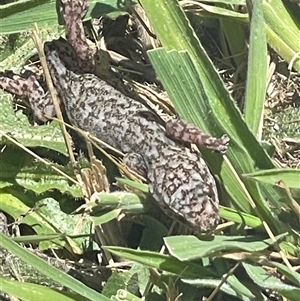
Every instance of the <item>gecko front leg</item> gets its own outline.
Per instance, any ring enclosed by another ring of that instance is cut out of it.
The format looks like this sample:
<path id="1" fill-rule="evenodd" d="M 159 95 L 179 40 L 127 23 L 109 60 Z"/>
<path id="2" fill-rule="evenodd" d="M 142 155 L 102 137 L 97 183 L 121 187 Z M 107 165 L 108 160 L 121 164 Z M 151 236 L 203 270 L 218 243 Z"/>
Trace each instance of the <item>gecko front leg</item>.
<path id="1" fill-rule="evenodd" d="M 83 72 L 94 73 L 95 68 L 95 64 L 94 55 L 88 44 L 87 40 L 85 36 L 82 20 L 86 13 L 88 9 L 88 0 L 61 0 L 61 9 L 60 9 L 63 20 L 64 18 L 67 39 L 74 49 L 79 59 L 78 62 L 82 71 Z"/>
<path id="2" fill-rule="evenodd" d="M 10 77 L 6 76 L 0 76 L 0 87 L 8 92 L 19 96 L 28 98 L 30 104 L 33 111 L 35 117 L 39 120 L 45 122 L 55 115 L 55 110 L 49 93 L 45 93 L 43 89 L 39 83 L 33 75 L 29 76 L 28 78 L 24 78 L 18 75 L 14 74 Z"/>
<path id="3" fill-rule="evenodd" d="M 177 140 L 196 144 L 197 146 L 215 150 L 223 154 L 225 153 L 228 147 L 228 144 L 230 140 L 228 136 L 224 135 L 220 138 L 216 138 L 209 135 L 205 133 L 193 125 L 188 123 L 183 120 L 179 119 L 171 119 L 166 124 L 166 134 L 171 137 Z"/>

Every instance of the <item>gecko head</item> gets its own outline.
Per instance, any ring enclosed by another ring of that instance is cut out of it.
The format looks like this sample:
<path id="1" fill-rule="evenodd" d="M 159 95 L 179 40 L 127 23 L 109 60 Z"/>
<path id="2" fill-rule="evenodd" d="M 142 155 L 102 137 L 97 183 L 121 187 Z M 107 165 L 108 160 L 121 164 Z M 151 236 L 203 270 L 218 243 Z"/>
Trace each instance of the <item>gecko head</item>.
<path id="1" fill-rule="evenodd" d="M 219 211 L 219 203 L 216 198 L 205 195 L 203 196 L 192 204 L 190 212 L 185 217 L 188 223 L 196 233 L 205 233 L 214 230 L 217 226 L 220 220 Z"/>

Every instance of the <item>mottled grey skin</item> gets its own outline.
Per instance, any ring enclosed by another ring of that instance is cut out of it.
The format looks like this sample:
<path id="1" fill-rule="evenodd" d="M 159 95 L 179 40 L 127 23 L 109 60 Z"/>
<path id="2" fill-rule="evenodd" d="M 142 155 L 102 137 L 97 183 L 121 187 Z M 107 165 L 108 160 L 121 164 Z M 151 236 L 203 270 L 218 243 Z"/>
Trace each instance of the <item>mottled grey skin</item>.
<path id="1" fill-rule="evenodd" d="M 63 40 L 53 41 L 45 44 L 45 52 L 51 76 L 60 99 L 71 124 L 88 132 L 126 154 L 123 161 L 128 165 L 148 179 L 150 191 L 160 206 L 169 216 L 180 216 L 197 232 L 206 232 L 215 228 L 219 221 L 219 201 L 215 181 L 200 153 L 194 152 L 183 146 L 178 140 L 193 143 L 225 153 L 229 139 L 225 136 L 218 139 L 209 136 L 194 126 L 186 123 L 182 120 L 172 120 L 166 124 L 166 129 L 153 118 L 155 113 L 138 101 L 129 97 L 95 75 L 97 71 L 92 52 L 88 49 L 82 26 L 79 22 L 87 8 L 87 0 L 62 0 L 62 14 L 66 22 L 66 29 L 69 39 L 69 43 Z M 29 100 L 35 115 L 40 120 L 45 121 L 55 114 L 51 98 L 44 91 L 33 76 L 24 79 L 16 75 L 12 78 L 0 75 L 0 88 L 21 96 L 26 96 Z"/>
<path id="2" fill-rule="evenodd" d="M 219 220 L 218 207 L 219 203 L 215 181 L 201 155 L 181 146 L 167 137 L 165 129 L 155 121 L 144 117 L 153 114 L 147 107 L 135 100 L 126 96 L 106 83 L 106 82 L 91 74 L 83 74 L 79 75 L 67 70 L 60 60 L 56 51 L 46 53 L 47 59 L 54 83 L 69 119 L 72 124 L 94 135 L 105 142 L 127 154 L 138 154 L 145 164 L 146 176 L 149 182 L 149 188 L 154 197 L 168 215 L 172 212 L 180 215 L 197 231 L 205 232 L 215 228 Z"/>

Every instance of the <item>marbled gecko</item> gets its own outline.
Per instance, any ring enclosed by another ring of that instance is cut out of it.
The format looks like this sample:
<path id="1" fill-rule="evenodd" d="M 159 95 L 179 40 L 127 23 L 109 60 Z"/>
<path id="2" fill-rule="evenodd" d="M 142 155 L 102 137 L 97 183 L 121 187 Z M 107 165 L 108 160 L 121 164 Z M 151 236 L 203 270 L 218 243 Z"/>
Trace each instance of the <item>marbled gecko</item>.
<path id="1" fill-rule="evenodd" d="M 92 56 L 84 54 L 87 50 L 81 50 L 87 45 L 82 30 L 82 25 L 78 24 L 86 9 L 87 0 L 72 1 L 63 0 L 63 16 L 66 22 L 66 29 L 68 33 L 69 45 L 75 53 L 71 56 L 65 54 L 63 48 L 57 46 L 57 40 L 45 44 L 45 52 L 49 68 L 54 85 L 70 122 L 77 127 L 90 133 L 126 154 L 124 160 L 128 165 L 141 173 L 148 180 L 150 192 L 161 207 L 168 214 L 181 215 L 196 232 L 204 232 L 214 229 L 219 221 L 219 200 L 215 181 L 207 165 L 199 152 L 195 152 L 184 146 L 178 140 L 189 142 L 217 150 L 222 153 L 226 151 L 229 140 L 226 135 L 218 139 L 209 136 L 190 124 L 178 119 L 167 122 L 166 128 L 152 118 L 154 112 L 142 103 L 124 94 L 94 74 Z M 35 115 L 42 120 L 46 121 L 45 115 L 54 116 L 54 111 L 51 100 L 33 76 L 25 79 L 18 76 L 11 78 L 0 76 L 0 87 L 12 93 L 28 97 Z M 88 68 L 90 73 L 79 67 L 89 60 Z M 76 60 L 76 53 L 81 58 L 77 60 L 77 67 L 70 67 Z"/>

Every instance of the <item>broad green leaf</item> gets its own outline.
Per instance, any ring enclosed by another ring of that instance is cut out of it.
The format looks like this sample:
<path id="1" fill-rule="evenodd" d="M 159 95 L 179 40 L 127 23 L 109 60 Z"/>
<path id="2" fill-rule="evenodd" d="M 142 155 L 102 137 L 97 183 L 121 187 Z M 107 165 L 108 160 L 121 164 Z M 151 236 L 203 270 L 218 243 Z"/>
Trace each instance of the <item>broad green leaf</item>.
<path id="1" fill-rule="evenodd" d="M 149 269 L 143 265 L 137 263 L 133 263 L 132 267 L 128 270 L 123 272 L 124 273 L 113 272 L 111 276 L 108 280 L 102 292 L 105 296 L 109 297 L 117 295 L 120 290 L 125 290 L 130 293 L 139 294 L 143 291 L 144 287 L 149 283 L 150 277 Z"/>
<path id="2" fill-rule="evenodd" d="M 259 285 L 261 287 L 272 290 L 279 293 L 289 300 L 292 301 L 298 301 L 299 299 L 300 292 L 300 288 L 290 285 L 284 283 L 279 279 L 273 276 L 261 267 L 252 265 L 244 262 L 243 265 L 248 274 L 254 282 L 255 283 Z"/>
<path id="3" fill-rule="evenodd" d="M 265 31 L 261 29 L 264 27 L 264 21 L 262 0 L 253 1 L 253 8 L 250 29 L 250 36 L 248 60 L 248 65 L 245 100 L 245 108 L 244 112 L 245 116 L 245 120 L 249 128 L 258 139 L 260 142 L 261 141 L 265 98 L 267 83 L 267 44 Z"/>
<path id="4" fill-rule="evenodd" d="M 141 215 L 139 218 L 142 223 L 145 227 L 140 243 L 139 247 L 144 250 L 155 251 L 159 251 L 163 245 L 163 238 L 168 235 L 168 230 L 166 226 L 165 226 L 154 217 L 146 215 Z"/>
<path id="5" fill-rule="evenodd" d="M 271 239 L 267 239 L 263 240 L 258 236 L 220 236 L 216 235 L 211 237 L 200 239 L 194 236 L 187 236 L 183 235 L 181 236 L 173 236 L 164 238 L 165 243 L 171 255 L 181 260 L 192 260 L 204 257 L 211 256 L 221 256 L 223 252 L 242 251 L 253 252 L 257 252 L 262 251 L 270 247 L 273 243 Z M 286 234 L 276 237 L 277 240 L 286 236 Z"/>
<path id="6" fill-rule="evenodd" d="M 12 70 L 16 73 L 20 73 L 24 66 L 27 61 L 32 58 L 34 54 L 37 54 L 37 51 L 35 47 L 34 40 L 30 36 L 20 35 L 14 43 L 13 47 L 8 47 L 8 43 L 4 45 L 3 44 L 4 50 L 0 55 L 0 71 L 8 70 Z M 46 29 L 41 29 L 40 32 L 41 39 L 44 41 L 48 41 L 59 38 L 63 33 L 62 28 L 56 25 Z"/>
<path id="7" fill-rule="evenodd" d="M 37 165 L 30 168 L 24 169 L 17 176 L 16 182 L 20 185 L 29 190 L 33 191 L 38 194 L 41 194 L 51 190 L 58 189 L 61 193 L 65 193 L 71 195 L 76 198 L 82 197 L 82 192 L 81 188 L 77 185 L 69 181 L 64 177 L 53 173 L 57 172 L 49 169 L 51 168 L 40 168 L 43 174 L 38 174 L 40 165 Z"/>
<path id="8" fill-rule="evenodd" d="M 182 276 L 184 278 L 202 278 L 211 277 L 215 275 L 210 269 L 202 267 L 200 264 L 196 264 L 191 262 L 182 262 L 175 258 L 170 256 L 154 252 L 146 251 L 136 250 L 120 247 L 109 246 L 105 246 L 105 249 L 118 256 L 144 264 L 144 265 L 153 267 L 170 273 Z"/>
<path id="9" fill-rule="evenodd" d="M 31 212 L 30 214 L 26 214 L 31 208 L 25 205 L 26 200 L 26 196 L 22 194 L 22 201 L 11 193 L 10 193 L 5 190 L 0 190 L 0 211 L 5 212 L 11 216 L 16 220 L 23 214 L 26 216 L 20 222 L 26 224 L 31 227 L 32 227 L 34 231 L 38 234 L 46 234 L 55 235 L 57 234 L 54 228 L 40 215 L 36 212 Z M 63 247 L 65 243 L 59 240 L 55 240 L 50 242 L 40 242 L 40 249 L 49 248 L 54 243 Z M 28 195 L 27 198 L 31 196 Z"/>
<path id="10" fill-rule="evenodd" d="M 102 294 L 107 297 L 115 296 L 118 290 L 126 287 L 126 281 L 127 283 L 126 275 L 123 275 L 127 273 L 126 272 L 122 273 L 119 273 L 115 271 L 113 271 L 106 284 L 103 289 Z"/>
<path id="11" fill-rule="evenodd" d="M 29 0 L 25 1 L 19 1 L 6 5 L 0 6 L 1 23 L 0 34 L 8 34 L 33 29 L 33 25 L 36 21 L 39 27 L 48 27 L 58 23 L 56 0 Z M 85 19 L 95 18 L 107 14 L 114 12 L 122 8 L 116 0 L 91 0 L 89 3 L 89 9 L 86 15 Z"/>
<path id="12" fill-rule="evenodd" d="M 0 246 L 6 249 L 21 259 L 29 264 L 40 272 L 47 276 L 55 281 L 59 281 L 60 284 L 70 289 L 80 295 L 90 300 L 109 301 L 109 299 L 95 291 L 91 289 L 79 281 L 49 264 L 32 253 L 23 248 L 4 235 L 5 234 L 0 233 Z"/>
<path id="13" fill-rule="evenodd" d="M 1 144 L 6 143 L 10 143 L 2 137 L 1 132 L 9 133 L 10 135 L 25 146 L 30 147 L 43 147 L 51 149 L 59 152 L 63 154 L 67 154 L 65 144 L 59 126 L 58 122 L 52 122 L 48 124 L 40 126 L 33 126 L 28 122 L 28 118 L 20 111 L 14 112 L 13 110 L 12 99 L 11 95 L 0 90 L 0 110 L 3 114 L 0 114 L 0 138 L 2 138 Z"/>
<path id="14" fill-rule="evenodd" d="M 248 177 L 257 181 L 273 185 L 275 185 L 282 181 L 287 187 L 292 188 L 300 189 L 300 170 L 298 169 L 290 169 L 286 168 L 288 169 L 275 169 L 263 170 L 243 175 L 246 177 Z"/>
<path id="15" fill-rule="evenodd" d="M 32 164 L 33 160 L 32 156 L 21 149 L 20 148 L 6 145 L 2 150 L 0 153 L 1 168 L 0 169 L 0 181 L 7 181 L 11 183 L 9 184 L 15 184 L 17 174 L 19 174 L 24 167 Z"/>
<path id="16" fill-rule="evenodd" d="M 28 199 L 32 201 L 30 193 L 20 195 L 21 200 L 13 195 L 20 193 L 12 188 L 4 190 L 0 190 L 0 211 L 6 212 L 16 220 L 23 215 L 25 216 L 19 222 L 30 226 L 39 235 L 43 235 L 45 239 L 46 235 L 50 235 L 49 240 L 41 239 L 39 246 L 40 250 L 48 249 L 54 246 L 57 247 L 64 247 L 74 253 L 82 253 L 81 246 L 87 238 L 78 238 L 74 240 L 69 237 L 60 234 L 66 233 L 71 235 L 76 223 L 80 217 L 79 215 L 73 216 L 67 214 L 61 211 L 57 201 L 49 199 L 46 201 L 36 202 L 36 209 L 32 212 L 30 212 L 31 207 L 25 205 L 27 202 L 30 206 Z M 89 235 L 89 224 L 86 222 L 82 228 L 80 234 Z M 59 239 L 54 238 L 58 235 Z"/>
<path id="17" fill-rule="evenodd" d="M 92 223 L 90 219 L 86 217 L 82 223 L 83 218 L 84 217 L 80 215 L 68 214 L 62 211 L 59 204 L 56 200 L 50 198 L 48 199 L 37 202 L 37 206 L 42 205 L 39 211 L 40 215 L 50 224 L 55 228 L 56 232 L 65 234 L 65 247 L 71 252 L 75 254 L 82 254 L 84 250 L 84 246 L 89 244 L 91 223 Z M 73 236 L 75 234 L 77 235 L 77 239 L 73 239 L 69 236 Z M 78 228 L 79 223 L 82 227 Z M 74 229 L 77 231 L 74 233 Z M 79 234 L 81 237 L 79 238 Z"/>
<path id="18" fill-rule="evenodd" d="M 136 276 L 139 293 L 140 293 L 143 295 L 149 284 L 150 278 L 150 272 L 148 267 L 139 263 L 135 262 L 129 271 L 131 275 L 131 280 L 133 283 L 132 279 Z"/>
<path id="19" fill-rule="evenodd" d="M 35 164 L 32 166 L 23 168 L 16 176 L 15 182 L 21 186 L 29 190 L 33 191 L 37 194 L 41 194 L 51 190 L 56 189 L 63 193 L 69 194 L 76 198 L 82 197 L 82 191 L 79 185 L 72 183 L 63 176 L 58 174 L 56 171 L 47 166 L 43 164 Z M 61 171 L 66 171 L 66 174 L 70 172 L 66 168 L 56 165 Z"/>
<path id="20" fill-rule="evenodd" d="M 75 184 L 66 178 L 66 177 L 59 174 L 49 166 L 45 165 L 45 163 L 37 162 L 32 155 L 17 147 L 19 146 L 6 145 L 0 155 L 1 166 L 0 171 L 0 181 L 4 186 L 19 185 L 32 192 L 34 192 L 39 195 L 50 191 L 56 189 L 63 193 L 71 195 L 75 197 L 82 197 L 82 192 L 79 185 Z M 66 174 L 67 176 L 72 177 L 73 172 L 71 168 L 67 166 L 67 167 L 56 164 L 51 164 Z"/>

